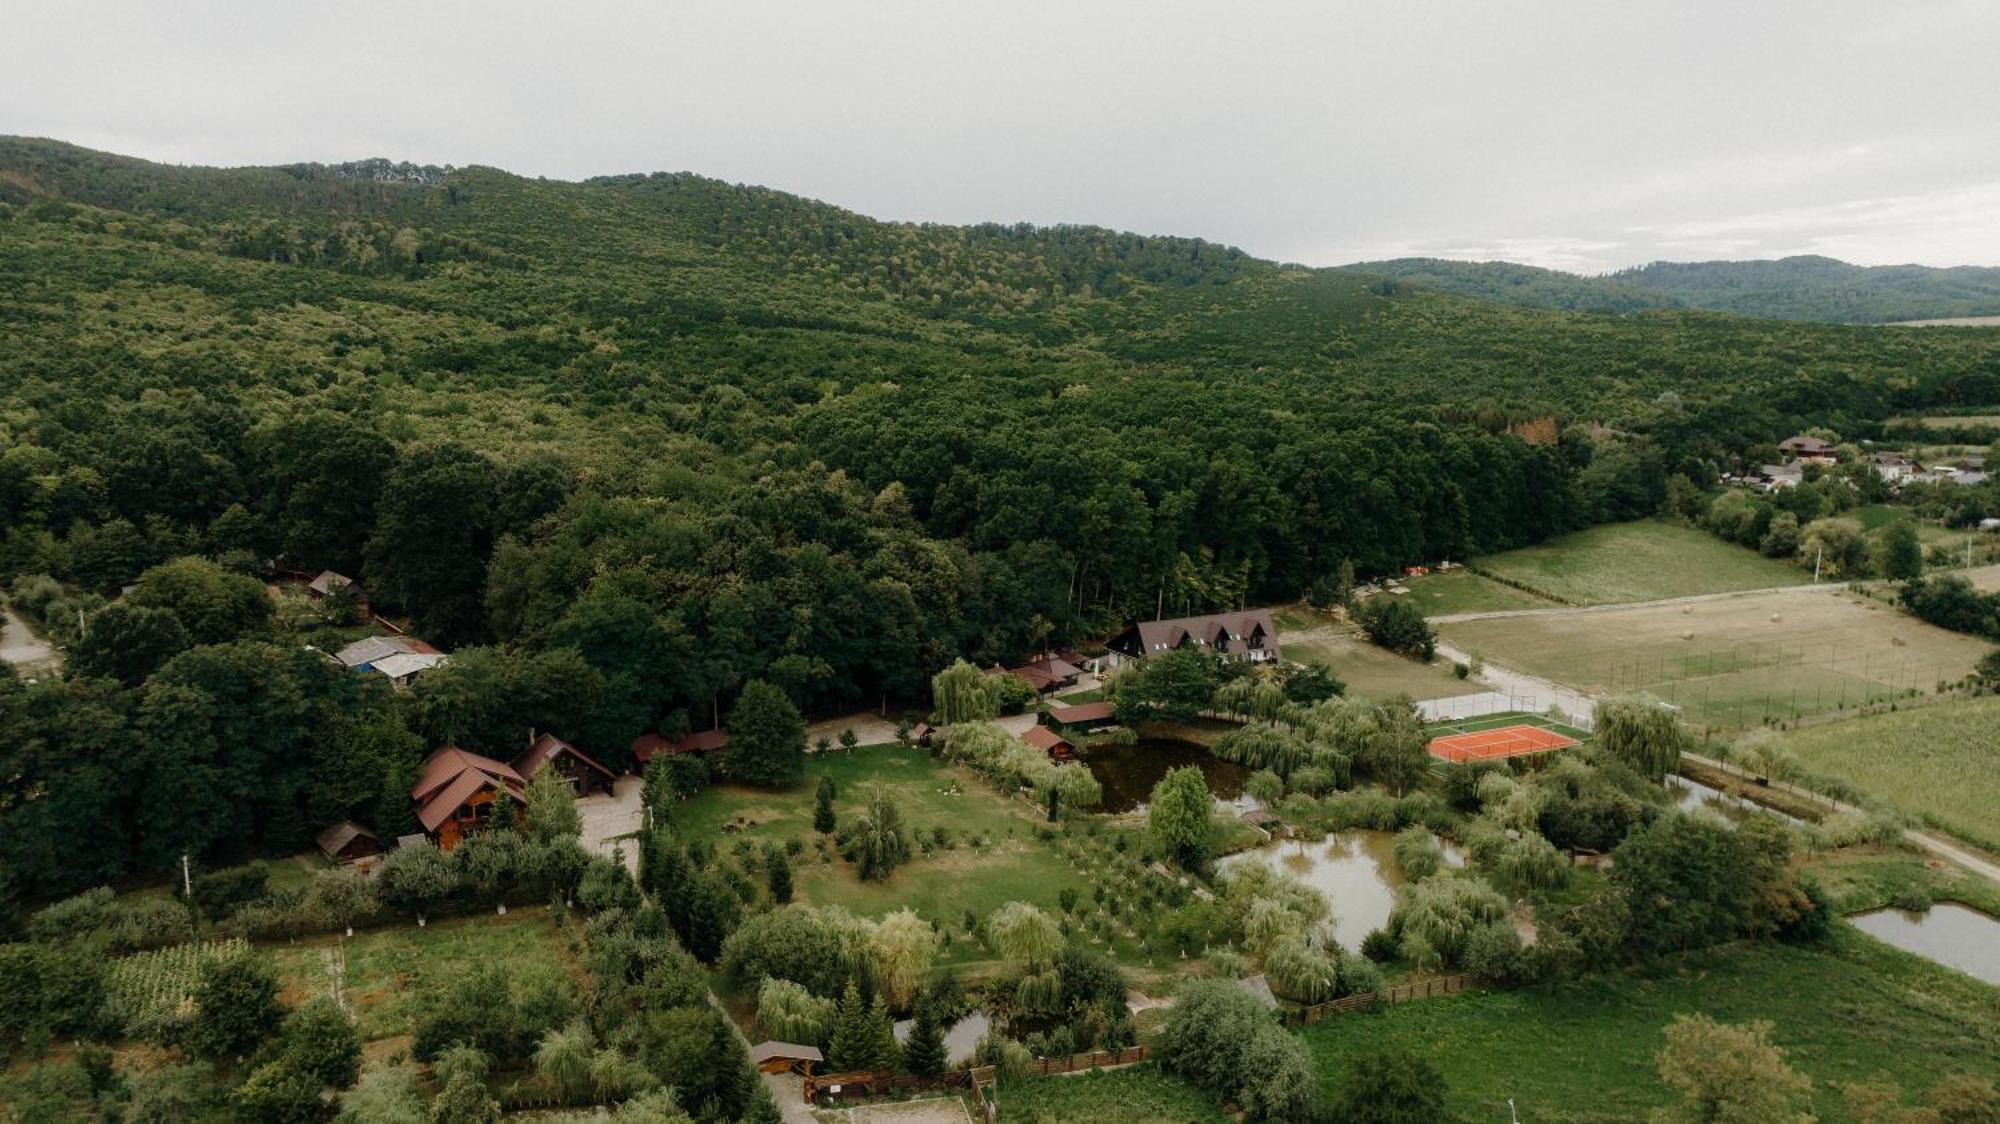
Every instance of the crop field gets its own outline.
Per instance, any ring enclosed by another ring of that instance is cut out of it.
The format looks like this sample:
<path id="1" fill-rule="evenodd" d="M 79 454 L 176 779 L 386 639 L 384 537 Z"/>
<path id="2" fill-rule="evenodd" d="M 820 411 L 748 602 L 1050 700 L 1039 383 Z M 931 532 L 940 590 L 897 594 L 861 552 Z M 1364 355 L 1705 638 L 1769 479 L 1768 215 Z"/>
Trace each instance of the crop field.
<path id="1" fill-rule="evenodd" d="M 1929 824 L 1987 848 L 2000 851 L 2000 698 L 1988 697 L 1952 701 L 1891 713 L 1873 715 L 1770 735 L 1775 744 L 1797 756 L 1807 770 L 1842 780 Z"/>
<path id="2" fill-rule="evenodd" d="M 233 957 L 249 950 L 246 941 L 236 938 L 222 941 L 183 944 L 122 957 L 110 964 L 105 978 L 108 997 L 126 1019 L 144 1019 L 178 1011 L 192 1002 L 193 994 L 204 967 Z"/>
<path id="3" fill-rule="evenodd" d="M 1496 664 L 1539 676 L 1594 695 L 1647 692 L 1681 708 L 1687 721 L 1719 730 L 1746 729 L 1782 718 L 1831 713 L 1934 690 L 1940 681 L 1955 681 L 1968 674 L 1989 645 L 1982 640 L 1930 626 L 1881 603 L 1829 588 L 1822 592 L 1778 592 L 1675 605 L 1637 606 L 1443 624 L 1439 630 L 1453 645 L 1481 652 Z"/>
<path id="4" fill-rule="evenodd" d="M 1401 582 L 1410 592 L 1402 597 L 1416 606 L 1427 617 L 1447 616 L 1452 614 L 1552 607 L 1556 603 L 1463 568 L 1405 579 Z"/>
<path id="5" fill-rule="evenodd" d="M 1612 604 L 1802 584 L 1811 577 L 1790 565 L 1725 542 L 1705 532 L 1673 523 L 1650 520 L 1596 527 L 1528 547 L 1476 560 L 1477 568 L 1554 600 L 1573 605 Z"/>
<path id="6" fill-rule="evenodd" d="M 517 990 L 530 982 L 568 978 L 575 968 L 567 945 L 546 907 L 512 909 L 507 915 L 481 914 L 432 922 L 423 928 L 407 923 L 361 933 L 350 939 L 332 935 L 267 948 L 278 968 L 284 1002 L 295 1005 L 317 996 L 337 996 L 353 1011 L 364 1042 L 410 1033 L 418 1016 L 453 982 L 487 964 L 501 965 Z"/>
<path id="7" fill-rule="evenodd" d="M 1868 1081 L 1883 1073 L 1914 1094 L 1954 1071 L 2000 1079 L 2000 990 L 1889 947 L 1842 924 L 1827 944 L 1808 948 L 1775 944 L 1739 944 L 1677 958 L 1656 969 L 1594 976 L 1555 988 L 1481 993 L 1401 1004 L 1378 1014 L 1330 1018 L 1302 1032 L 1326 1089 L 1332 1089 L 1349 1054 L 1387 1045 L 1409 1048 L 1427 1057 L 1445 1077 L 1451 1106 L 1463 1120 L 1505 1119 L 1506 1099 L 1513 1098 L 1521 1120 L 1568 1122 L 1633 1120 L 1674 1099 L 1654 1068 L 1664 1028 L 1676 1013 L 1704 1013 L 1731 1024 L 1767 1018 L 1790 1066 L 1814 1080 L 1813 1107 L 1821 1121 L 1851 1121 L 1836 1082 Z"/>

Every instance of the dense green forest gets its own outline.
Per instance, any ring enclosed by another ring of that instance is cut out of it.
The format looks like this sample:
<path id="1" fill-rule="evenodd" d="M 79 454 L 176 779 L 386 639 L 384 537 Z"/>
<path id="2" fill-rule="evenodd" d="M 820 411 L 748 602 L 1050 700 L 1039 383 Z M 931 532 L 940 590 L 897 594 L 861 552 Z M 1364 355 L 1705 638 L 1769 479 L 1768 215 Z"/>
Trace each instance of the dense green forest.
<path id="1" fill-rule="evenodd" d="M 74 656 L 63 682 L 0 681 L 0 864 L 20 894 L 44 895 L 198 854 L 296 844 L 341 814 L 395 832 L 413 759 L 445 737 L 498 751 L 530 727 L 560 731 L 615 765 L 638 732 L 707 724 L 750 678 L 769 679 L 810 712 L 911 701 L 951 658 L 1016 659 L 1042 640 L 1088 642 L 1135 615 L 1292 598 L 1351 562 L 1360 574 L 1513 547 L 1594 522 L 1654 511 L 1675 471 L 1703 482 L 1738 450 L 1817 424 L 1856 437 L 1895 412 L 2000 401 L 2000 331 L 1930 333 L 1764 322 L 1683 309 L 1610 316 L 1528 309 L 1406 288 L 1386 279 L 1276 265 L 1209 242 L 1081 229 L 884 223 L 787 194 L 677 173 L 567 183 L 382 162 L 226 170 L 165 167 L 41 140 L 5 139 L 0 156 L 0 578 Z M 407 695 L 373 691 L 300 654 L 298 632 L 234 604 L 229 577 L 325 568 L 359 576 L 376 605 L 460 656 Z M 119 593 L 155 566 L 193 554 L 215 567 L 172 566 Z"/>
<path id="2" fill-rule="evenodd" d="M 1659 262 L 1592 277 L 1505 262 L 1468 262 L 1418 258 L 1362 263 L 1344 269 L 1402 280 L 1414 288 L 1493 300 L 1526 307 L 1605 312 L 1629 312 L 1661 308 L 1705 309 L 1768 319 L 1860 324 L 2000 315 L 2000 268 L 1970 267 L 1937 268 L 1914 265 L 1863 267 L 1820 256 L 1795 256 L 1773 261 Z"/>

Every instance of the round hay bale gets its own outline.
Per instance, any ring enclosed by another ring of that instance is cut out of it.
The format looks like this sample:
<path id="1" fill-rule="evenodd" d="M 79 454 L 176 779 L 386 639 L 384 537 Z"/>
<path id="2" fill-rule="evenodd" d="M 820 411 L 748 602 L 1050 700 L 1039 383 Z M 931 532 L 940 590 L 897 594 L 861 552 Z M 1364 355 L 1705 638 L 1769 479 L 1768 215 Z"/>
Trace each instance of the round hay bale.
<path id="1" fill-rule="evenodd" d="M 1773 623 L 1777 623 L 1781 621 L 1781 614 L 1777 613 L 1771 613 L 1769 620 Z"/>
<path id="2" fill-rule="evenodd" d="M 1684 631 L 1680 634 L 1680 638 L 1684 641 L 1691 641 L 1694 634 L 1690 631 Z"/>

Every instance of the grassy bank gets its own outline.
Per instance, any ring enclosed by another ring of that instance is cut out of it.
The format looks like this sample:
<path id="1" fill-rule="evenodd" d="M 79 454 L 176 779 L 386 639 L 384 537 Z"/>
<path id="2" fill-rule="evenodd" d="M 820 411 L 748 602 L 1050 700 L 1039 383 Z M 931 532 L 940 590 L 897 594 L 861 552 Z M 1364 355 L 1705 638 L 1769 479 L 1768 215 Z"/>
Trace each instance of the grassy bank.
<path id="1" fill-rule="evenodd" d="M 1583 1122 L 1632 1120 L 1672 1098 L 1653 1067 L 1665 1026 L 1676 1013 L 1703 1012 L 1728 1023 L 1768 1018 L 1793 1067 L 1814 1079 L 1814 1107 L 1823 1121 L 1848 1120 L 1836 1082 L 1864 1081 L 1884 1073 L 1914 1093 L 1959 1070 L 2000 1080 L 2000 991 L 1878 943 L 1843 925 L 1824 946 L 1737 945 L 1685 956 L 1649 971 L 1609 974 L 1554 989 L 1482 994 L 1404 1004 L 1381 1013 L 1330 1019 L 1302 1032 L 1330 1089 L 1346 1055 L 1388 1044 L 1406 1047 L 1427 1056 L 1447 1078 L 1453 1108 L 1467 1118 L 1486 1119 L 1511 1096 L 1523 1120 Z"/>
<path id="2" fill-rule="evenodd" d="M 1991 850 L 2000 850 L 2000 759 L 1994 752 L 2000 741 L 2000 697 L 1982 697 L 1875 715 L 1773 735 L 1775 744 L 1797 757 L 1807 770 L 1839 779 L 1941 829 Z"/>

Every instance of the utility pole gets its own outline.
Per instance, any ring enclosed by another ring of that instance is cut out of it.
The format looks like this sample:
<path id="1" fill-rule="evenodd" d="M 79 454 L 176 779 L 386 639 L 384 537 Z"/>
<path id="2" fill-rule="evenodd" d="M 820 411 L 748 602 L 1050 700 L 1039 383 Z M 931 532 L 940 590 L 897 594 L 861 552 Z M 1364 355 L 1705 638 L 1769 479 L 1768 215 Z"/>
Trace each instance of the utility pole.
<path id="1" fill-rule="evenodd" d="M 192 904 L 191 873 L 189 855 L 184 852 L 183 857 L 184 898 Z"/>
<path id="2" fill-rule="evenodd" d="M 1823 560 L 1823 545 L 1816 549 L 1814 575 L 1814 581 L 1816 585 L 1820 581 L 1821 569 L 1821 564 Z"/>

